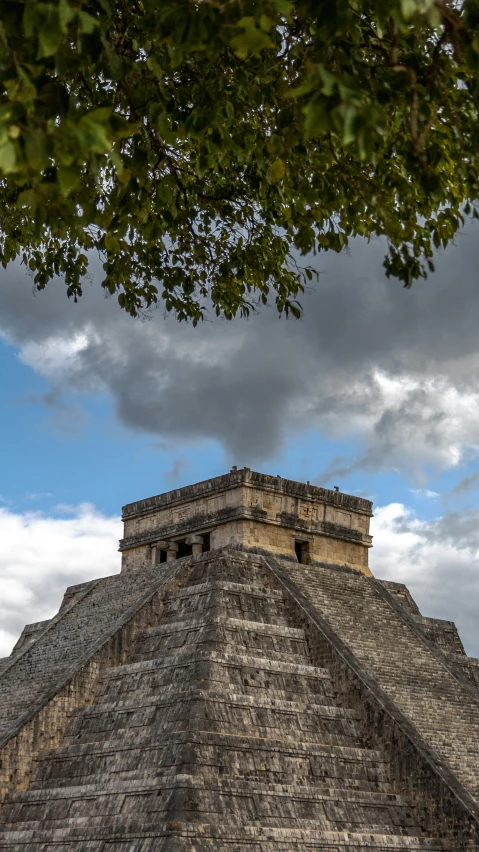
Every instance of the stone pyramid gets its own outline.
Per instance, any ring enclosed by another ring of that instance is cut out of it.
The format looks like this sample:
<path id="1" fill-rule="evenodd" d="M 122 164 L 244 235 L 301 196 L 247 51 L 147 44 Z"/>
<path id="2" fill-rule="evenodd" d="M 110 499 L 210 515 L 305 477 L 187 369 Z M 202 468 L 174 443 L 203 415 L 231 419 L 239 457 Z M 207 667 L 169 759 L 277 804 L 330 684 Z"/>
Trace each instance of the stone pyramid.
<path id="1" fill-rule="evenodd" d="M 423 618 L 404 585 L 375 581 L 367 566 L 369 502 L 357 498 L 243 470 L 124 508 L 123 573 L 68 589 L 59 612 L 51 621 L 27 626 L 10 658 L 0 661 L 0 850 L 12 852 L 214 852 L 301 852 L 306 849 L 351 852 L 479 850 L 479 714 L 478 661 L 467 658 L 453 623 Z"/>

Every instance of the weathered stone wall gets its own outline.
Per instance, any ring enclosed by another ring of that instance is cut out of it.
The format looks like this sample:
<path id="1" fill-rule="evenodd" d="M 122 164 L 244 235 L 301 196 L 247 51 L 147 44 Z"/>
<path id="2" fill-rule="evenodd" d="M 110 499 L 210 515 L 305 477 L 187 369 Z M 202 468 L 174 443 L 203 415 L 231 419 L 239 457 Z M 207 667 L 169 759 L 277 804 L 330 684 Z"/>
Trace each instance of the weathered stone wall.
<path id="1" fill-rule="evenodd" d="M 120 581 L 116 588 L 115 601 L 111 599 L 113 588 L 104 589 L 106 597 L 110 597 L 110 618 L 104 631 L 91 636 L 92 641 L 79 651 L 75 660 L 74 631 L 70 633 L 72 643 L 70 647 L 65 636 L 59 646 L 66 664 L 63 668 L 52 665 L 52 650 L 55 646 L 54 633 L 51 642 L 43 636 L 45 648 L 26 648 L 20 658 L 11 657 L 9 673 L 1 672 L 0 691 L 5 709 L 3 727 L 0 737 L 0 802 L 12 789 L 27 789 L 34 766 L 42 749 L 56 747 L 62 740 L 74 708 L 90 704 L 94 697 L 99 678 L 108 667 L 121 664 L 134 641 L 137 631 L 151 624 L 161 612 L 163 593 L 180 581 L 185 559 L 161 571 L 148 573 L 146 585 L 139 584 L 133 599 L 121 589 L 122 581 L 120 577 L 110 578 Z M 25 709 L 15 701 L 15 686 L 23 693 L 23 686 L 28 696 Z M 65 624 L 68 614 L 81 624 L 81 616 L 72 611 L 65 613 L 60 612 L 57 619 Z M 93 622 L 96 616 L 94 601 L 90 601 Z M 37 649 L 38 662 L 27 658 Z M 120 604 L 120 619 L 115 612 L 115 602 Z M 41 661 L 42 655 L 44 660 L 43 679 Z"/>
<path id="2" fill-rule="evenodd" d="M 211 536 L 211 547 L 221 547 L 231 545 L 238 545 L 248 547 L 261 548 L 278 556 L 284 555 L 288 556 L 294 553 L 294 543 L 299 534 L 296 528 L 271 524 L 263 524 L 253 520 L 245 520 L 222 524 L 215 529 Z M 321 561 L 348 565 L 366 574 L 371 575 L 368 565 L 368 548 L 362 544 L 328 536 L 314 535 L 303 535 L 309 543 L 310 557 L 312 561 Z"/>
<path id="3" fill-rule="evenodd" d="M 358 594 L 354 603 L 358 619 L 354 624 L 349 615 L 350 593 L 346 574 L 344 584 L 332 578 L 332 584 L 345 590 L 345 605 L 342 617 L 334 606 L 324 607 L 323 603 L 329 587 L 318 577 L 308 593 L 309 582 L 296 585 L 299 569 L 284 560 L 275 563 L 267 560 L 275 576 L 288 592 L 291 623 L 304 630 L 312 657 L 318 665 L 326 666 L 332 677 L 335 698 L 341 706 L 349 707 L 357 713 L 364 742 L 371 748 L 379 748 L 387 762 L 388 772 L 394 791 L 407 796 L 425 833 L 432 831 L 446 840 L 446 848 L 478 852 L 479 846 L 479 806 L 476 795 L 477 762 L 475 758 L 475 736 L 471 730 L 470 740 L 461 726 L 479 723 L 479 704 L 471 710 L 470 693 L 461 695 L 462 713 L 448 708 L 449 717 L 443 729 L 437 715 L 443 702 L 448 703 L 448 690 L 437 689 L 435 678 L 448 677 L 434 658 L 427 660 L 428 648 L 419 653 L 415 636 L 405 635 L 385 606 L 382 620 L 378 615 L 379 606 L 363 605 L 368 598 L 366 579 L 358 577 L 358 583 L 366 589 L 362 606 Z M 372 657 L 351 650 L 353 632 L 367 644 L 375 636 L 377 651 Z M 402 690 L 394 687 L 394 673 L 406 667 L 408 659 L 411 663 L 410 678 Z M 361 620 L 364 616 L 369 622 L 369 631 L 364 636 Z M 461 686 L 452 679 L 452 691 L 461 691 Z M 385 633 L 384 629 L 390 618 L 394 626 Z M 465 772 L 460 772 L 462 760 L 469 766 Z M 419 677 L 414 670 L 419 664 L 423 674 Z M 405 655 L 404 641 L 411 643 Z M 355 585 L 354 575 L 349 575 Z"/>
<path id="4" fill-rule="evenodd" d="M 469 836 L 452 793 L 447 819 L 427 828 L 421 804 L 395 791 L 388 776 L 387 746 L 375 730 L 362 735 L 357 723 L 381 724 L 381 708 L 373 689 L 363 691 L 366 713 L 336 659 L 337 643 L 322 640 L 325 636 L 279 576 L 261 556 L 234 548 L 175 563 L 179 569 L 145 611 L 145 602 L 129 615 L 130 632 L 117 633 L 119 649 L 103 644 L 107 657 L 98 690 L 98 672 L 78 687 L 79 702 L 61 745 L 42 751 L 30 789 L 9 795 L 0 814 L 0 849 L 9 852 L 75 852 L 79 849 L 145 852 L 234 850 L 238 852 L 341 852 L 444 852 L 440 832 L 447 838 L 447 852 L 465 852 Z M 400 747 L 415 750 L 407 740 Z M 89 697 L 87 707 L 82 698 L 85 690 Z M 52 716 L 47 725 L 59 722 Z"/>
<path id="5" fill-rule="evenodd" d="M 310 558 L 349 565 L 368 574 L 369 524 L 371 504 L 366 500 L 275 477 L 267 477 L 245 469 L 193 486 L 145 500 L 124 507 L 125 534 L 121 544 L 123 555 L 122 571 L 138 570 L 149 561 L 149 547 L 160 539 L 180 540 L 192 532 L 209 532 L 212 547 L 232 544 L 263 547 L 279 554 L 294 555 L 295 537 L 310 542 Z"/>
<path id="6" fill-rule="evenodd" d="M 290 595 L 293 624 L 305 630 L 313 657 L 331 672 L 336 696 L 342 705 L 354 708 L 360 714 L 362 734 L 370 747 L 379 747 L 386 757 L 394 789 L 408 795 L 418 810 L 425 831 L 440 829 L 441 836 L 448 838 L 449 847 L 476 851 L 479 847 L 479 774 L 476 749 L 479 727 L 479 703 L 468 688 L 454 677 L 441 662 L 441 652 L 434 653 L 376 590 L 382 585 L 350 571 L 322 566 L 298 566 L 288 560 L 274 561 L 266 559 L 276 577 L 284 584 Z"/>
<path id="7" fill-rule="evenodd" d="M 416 727 L 421 736 L 434 748 L 474 796 L 479 795 L 479 764 L 476 751 L 470 744 L 479 741 L 479 704 L 476 695 L 463 684 L 446 668 L 445 661 L 438 650 L 433 651 L 412 622 L 408 624 L 400 609 L 393 608 L 382 585 L 355 572 L 323 566 L 300 566 L 291 562 L 287 566 L 288 575 L 297 587 L 330 624 L 348 646 L 356 658 L 387 693 L 391 695 L 400 710 Z"/>
<path id="8" fill-rule="evenodd" d="M 139 571 L 147 565 L 151 564 L 151 548 L 149 544 L 144 544 L 139 546 L 130 548 L 122 552 L 122 573 L 135 572 Z"/>

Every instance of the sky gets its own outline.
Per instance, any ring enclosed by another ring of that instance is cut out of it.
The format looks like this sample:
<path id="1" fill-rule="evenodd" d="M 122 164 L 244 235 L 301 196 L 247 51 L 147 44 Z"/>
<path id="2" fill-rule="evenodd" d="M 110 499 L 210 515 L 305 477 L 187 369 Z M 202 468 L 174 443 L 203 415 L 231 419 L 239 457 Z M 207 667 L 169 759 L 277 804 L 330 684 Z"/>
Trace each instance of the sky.
<path id="1" fill-rule="evenodd" d="M 386 280 L 382 266 L 384 243 L 355 240 L 347 253 L 319 255 L 311 260 L 320 273 L 319 283 L 304 295 L 302 320 L 279 318 L 274 308 L 263 308 L 248 320 L 223 321 L 211 317 L 195 329 L 155 310 L 146 320 L 129 318 L 100 288 L 95 263 L 78 304 L 68 300 L 60 279 L 38 294 L 23 266 L 13 264 L 0 274 L 1 451 L 0 456 L 0 657 L 8 655 L 24 624 L 49 618 L 56 612 L 66 586 L 119 571 L 120 508 L 126 503 L 227 472 L 234 465 L 329 487 L 373 500 L 371 568 L 377 577 L 407 583 L 423 614 L 455 621 L 468 654 L 479 657 L 479 244 L 479 229 L 470 224 L 458 237 L 455 245 L 437 255 L 435 273 L 406 291 L 398 281 Z"/>

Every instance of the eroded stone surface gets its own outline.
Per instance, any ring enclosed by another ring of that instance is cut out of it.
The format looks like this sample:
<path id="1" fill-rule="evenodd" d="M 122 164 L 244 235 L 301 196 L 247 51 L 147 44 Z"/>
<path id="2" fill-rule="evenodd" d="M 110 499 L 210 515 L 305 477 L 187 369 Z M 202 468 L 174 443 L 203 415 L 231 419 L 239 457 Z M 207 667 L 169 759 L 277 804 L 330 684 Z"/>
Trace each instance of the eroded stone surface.
<path id="1" fill-rule="evenodd" d="M 337 704 L 330 673 L 312 660 L 303 630 L 292 625 L 284 591 L 269 580 L 267 568 L 253 556 L 219 557 L 212 554 L 195 561 L 182 587 L 167 593 L 159 620 L 137 636 L 125 664 L 105 671 L 95 703 L 74 713 L 62 747 L 42 752 L 30 790 L 9 795 L 1 812 L 0 848 L 14 852 L 37 852 L 41 850 L 144 849 L 268 849 L 442 850 L 440 838 L 425 837 L 409 800 L 393 791 L 381 752 L 364 747 L 354 711 Z"/>

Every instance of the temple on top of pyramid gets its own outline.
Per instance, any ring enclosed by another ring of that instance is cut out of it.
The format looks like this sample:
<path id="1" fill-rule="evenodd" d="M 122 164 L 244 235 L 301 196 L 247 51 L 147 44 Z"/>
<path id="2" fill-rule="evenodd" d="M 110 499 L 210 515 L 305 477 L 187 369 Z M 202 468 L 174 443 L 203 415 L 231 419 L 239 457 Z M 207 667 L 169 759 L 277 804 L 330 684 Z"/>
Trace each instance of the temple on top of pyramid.
<path id="1" fill-rule="evenodd" d="M 124 506 L 121 573 L 92 580 L 68 588 L 55 617 L 26 626 L 11 655 L 0 661 L 0 852 L 408 852 L 479 852 L 479 660 L 468 658 L 453 622 L 423 616 L 405 585 L 373 577 L 368 567 L 370 502 L 364 499 L 235 467 L 229 474 Z"/>
<path id="2" fill-rule="evenodd" d="M 123 571 L 135 570 L 140 567 L 228 545 L 261 548 L 276 555 L 296 558 L 304 564 L 319 561 L 348 565 L 368 574 L 368 550 L 372 542 L 369 532 L 372 503 L 365 499 L 302 483 L 258 473 L 246 468 L 239 470 L 234 467 L 230 473 L 160 495 L 128 504 L 123 508 L 124 538 L 121 543 Z"/>

